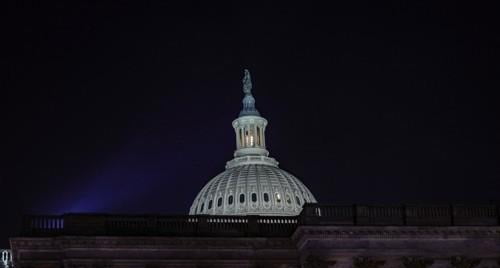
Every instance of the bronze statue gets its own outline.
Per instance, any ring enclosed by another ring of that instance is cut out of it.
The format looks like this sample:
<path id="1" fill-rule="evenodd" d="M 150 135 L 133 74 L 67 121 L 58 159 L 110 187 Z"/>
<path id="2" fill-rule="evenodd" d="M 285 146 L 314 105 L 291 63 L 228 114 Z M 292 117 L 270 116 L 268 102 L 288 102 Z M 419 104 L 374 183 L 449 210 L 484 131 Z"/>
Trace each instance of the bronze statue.
<path id="1" fill-rule="evenodd" d="M 244 69 L 244 77 L 242 81 L 243 83 L 243 92 L 246 94 L 251 94 L 252 85 L 250 73 L 248 70 L 249 69 Z"/>

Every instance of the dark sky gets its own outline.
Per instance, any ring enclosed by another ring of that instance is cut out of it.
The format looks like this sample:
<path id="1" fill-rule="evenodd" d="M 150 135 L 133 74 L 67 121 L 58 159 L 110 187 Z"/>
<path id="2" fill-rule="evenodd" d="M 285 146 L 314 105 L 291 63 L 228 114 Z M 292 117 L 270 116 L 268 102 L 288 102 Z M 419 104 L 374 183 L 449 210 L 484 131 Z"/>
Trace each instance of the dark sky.
<path id="1" fill-rule="evenodd" d="M 224 170 L 225 162 L 231 159 L 236 144 L 231 123 L 241 109 L 241 79 L 245 67 L 252 73 L 257 108 L 269 122 L 267 133 L 268 148 L 283 168 L 302 180 L 321 203 L 499 202 L 500 198 L 499 89 L 500 33 L 495 24 L 496 9 L 490 6 L 475 6 L 439 1 L 414 1 L 386 3 L 379 1 L 327 1 L 337 3 L 321 6 L 310 4 L 256 4 L 252 1 L 231 4 L 208 1 L 204 4 L 172 4 L 168 1 L 95 1 L 33 2 L 13 1 L 8 7 L 1 62 L 7 65 L 7 78 L 1 81 L 2 132 L 0 182 L 2 212 L 0 218 L 0 247 L 7 246 L 7 237 L 17 234 L 23 213 L 56 214 L 67 212 L 108 212 L 186 214 L 195 195 L 208 180 Z"/>

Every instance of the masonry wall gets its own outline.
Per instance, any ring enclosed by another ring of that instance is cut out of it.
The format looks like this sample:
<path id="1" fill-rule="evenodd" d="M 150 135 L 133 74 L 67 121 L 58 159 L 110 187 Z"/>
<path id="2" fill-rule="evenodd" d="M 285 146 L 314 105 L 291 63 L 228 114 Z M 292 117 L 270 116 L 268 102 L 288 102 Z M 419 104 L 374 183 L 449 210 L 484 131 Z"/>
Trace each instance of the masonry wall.
<path id="1" fill-rule="evenodd" d="M 500 227 L 493 226 L 481 227 L 437 227 L 377 226 L 300 226 L 290 238 L 235 237 L 139 237 L 71 236 L 41 237 L 19 237 L 11 239 L 13 255 L 17 267 L 164 267 L 358 267 L 494 267 L 498 267 L 500 258 Z M 405 266 L 404 260 L 425 261 L 431 262 L 423 266 Z M 469 263 L 473 266 L 458 266 Z"/>

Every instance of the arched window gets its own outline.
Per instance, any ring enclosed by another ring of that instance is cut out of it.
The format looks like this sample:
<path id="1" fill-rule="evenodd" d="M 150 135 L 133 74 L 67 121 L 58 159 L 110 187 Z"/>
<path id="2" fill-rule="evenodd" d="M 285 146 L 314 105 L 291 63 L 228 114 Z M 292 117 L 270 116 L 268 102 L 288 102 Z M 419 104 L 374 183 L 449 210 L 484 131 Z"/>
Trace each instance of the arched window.
<path id="1" fill-rule="evenodd" d="M 243 130 L 241 127 L 239 130 L 239 142 L 240 148 L 243 147 L 244 147 L 243 138 L 244 134 L 243 136 Z"/>
<path id="2" fill-rule="evenodd" d="M 262 146 L 261 141 L 260 132 L 260 128 L 258 125 L 256 128 L 256 138 L 257 136 L 256 140 L 257 146 Z"/>
<path id="3" fill-rule="evenodd" d="M 245 130 L 245 147 L 250 147 L 250 138 L 249 131 L 247 130 Z"/>
<path id="4" fill-rule="evenodd" d="M 301 205 L 300 198 L 297 196 L 295 196 L 296 200 L 296 202 L 300 207 Z"/>
<path id="5" fill-rule="evenodd" d="M 286 200 L 287 204 L 291 204 L 291 199 L 289 194 L 286 194 Z"/>
<path id="6" fill-rule="evenodd" d="M 256 193 L 252 193 L 251 197 L 252 201 L 253 202 L 257 202 L 257 194 Z"/>
<path id="7" fill-rule="evenodd" d="M 231 194 L 228 198 L 228 204 L 231 205 L 233 204 L 233 197 Z"/>
<path id="8" fill-rule="evenodd" d="M 281 197 L 280 193 L 275 193 L 275 198 L 277 203 L 280 203 L 281 201 Z"/>
<path id="9" fill-rule="evenodd" d="M 263 197 L 265 202 L 269 202 L 269 194 L 268 193 L 264 193 Z"/>
<path id="10" fill-rule="evenodd" d="M 211 209 L 213 204 L 213 202 L 214 201 L 210 200 L 208 205 L 208 209 Z"/>
<path id="11" fill-rule="evenodd" d="M 220 207 L 222 206 L 222 197 L 219 197 L 217 202 L 217 206 Z"/>
<path id="12" fill-rule="evenodd" d="M 8 251 L 4 250 L 3 252 L 2 250 L 1 259 L 1 260 L 4 264 L 8 262 L 9 260 L 8 255 L 9 255 Z"/>
<path id="13" fill-rule="evenodd" d="M 245 195 L 244 194 L 240 194 L 239 201 L 240 199 L 240 203 L 244 203 L 245 201 Z"/>
<path id="14" fill-rule="evenodd" d="M 202 203 L 200 207 L 199 212 L 203 212 L 204 208 L 204 203 Z"/>

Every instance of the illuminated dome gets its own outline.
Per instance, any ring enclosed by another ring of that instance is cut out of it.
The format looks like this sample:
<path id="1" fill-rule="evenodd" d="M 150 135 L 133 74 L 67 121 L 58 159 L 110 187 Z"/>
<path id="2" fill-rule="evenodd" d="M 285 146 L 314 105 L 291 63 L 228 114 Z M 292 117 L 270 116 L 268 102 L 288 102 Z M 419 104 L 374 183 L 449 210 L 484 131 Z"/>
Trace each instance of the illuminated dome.
<path id="1" fill-rule="evenodd" d="M 191 206 L 189 214 L 230 215 L 270 215 L 285 216 L 298 215 L 304 203 L 315 203 L 316 199 L 302 182 L 294 176 L 278 167 L 278 163 L 274 158 L 268 157 L 269 153 L 266 149 L 265 142 L 265 129 L 267 125 L 267 120 L 261 116 L 255 107 L 255 100 L 251 93 L 252 86 L 249 73 L 246 69 L 243 81 L 243 90 L 245 94 L 243 101 L 243 108 L 238 118 L 234 120 L 232 124 L 236 134 L 237 149 L 234 154 L 234 159 L 226 163 L 226 170 L 208 182 L 199 193 Z"/>

